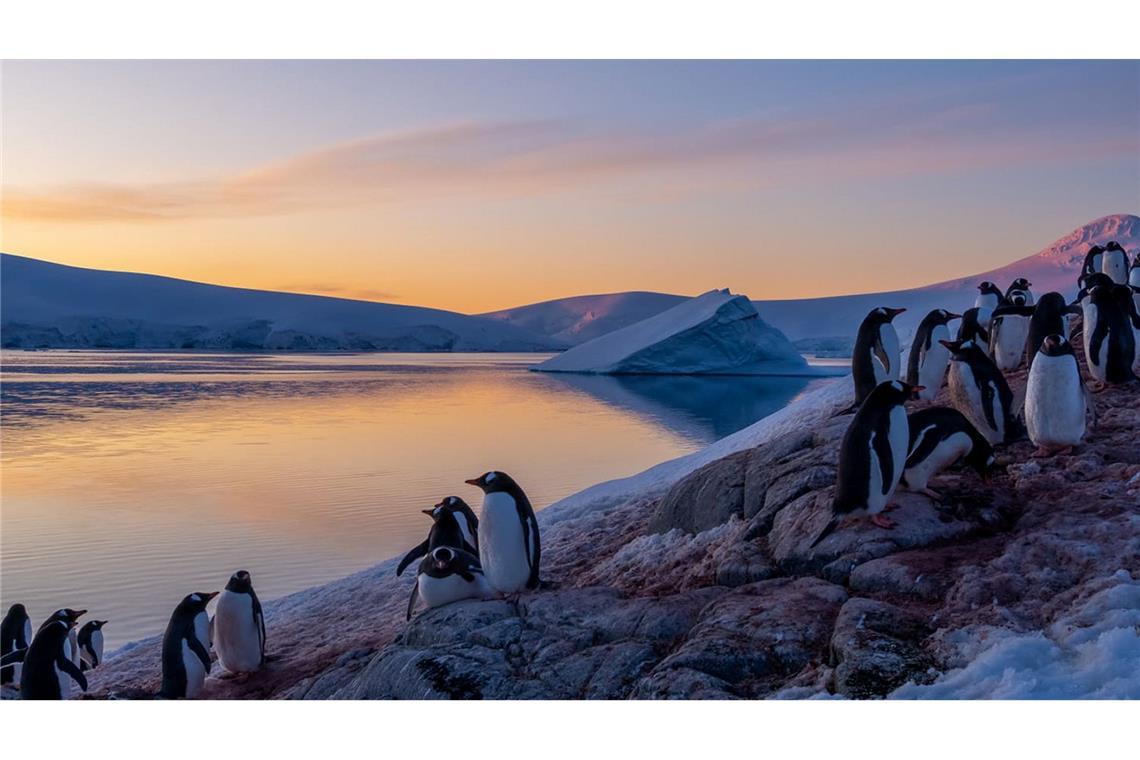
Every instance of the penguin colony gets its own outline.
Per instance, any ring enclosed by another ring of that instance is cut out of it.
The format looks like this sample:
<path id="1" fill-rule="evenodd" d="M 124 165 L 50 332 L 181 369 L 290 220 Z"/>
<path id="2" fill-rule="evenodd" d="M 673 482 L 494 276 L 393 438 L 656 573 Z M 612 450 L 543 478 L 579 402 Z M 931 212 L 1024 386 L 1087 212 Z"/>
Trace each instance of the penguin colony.
<path id="1" fill-rule="evenodd" d="M 987 482 L 995 462 L 995 448 L 1028 435 L 1040 455 L 1071 449 L 1084 439 L 1091 410 L 1090 396 L 1070 341 L 1069 316 L 1081 313 L 1088 370 L 1098 391 L 1108 384 L 1140 382 L 1140 253 L 1129 266 L 1127 252 L 1115 242 L 1089 249 L 1078 280 L 1079 295 L 1072 305 L 1054 291 L 1035 299 L 1027 279 L 1018 277 L 1003 293 L 993 282 L 981 282 L 975 305 L 961 314 L 935 308 L 919 324 L 910 348 L 904 382 L 898 336 L 892 321 L 906 309 L 881 307 L 872 310 L 861 323 L 852 357 L 854 416 L 840 444 L 837 482 L 830 521 L 813 542 L 813 546 L 855 520 L 864 518 L 887 530 L 896 525 L 885 513 L 893 509 L 892 497 L 898 486 L 942 500 L 929 484 L 933 477 L 961 460 Z M 510 598 L 540 588 L 541 543 L 534 509 L 522 488 L 506 472 L 490 471 L 466 482 L 483 492 L 480 516 L 459 496 L 449 496 L 423 512 L 433 520 L 426 539 L 402 557 L 396 576 L 418 561 L 406 617 L 410 620 L 419 604 L 431 609 L 463 599 Z M 248 570 L 234 573 L 222 591 L 190 592 L 175 607 L 161 642 L 162 683 L 158 698 L 181 699 L 199 697 L 212 667 L 211 648 L 227 672 L 246 677 L 266 663 L 266 622 Z M 0 683 L 18 688 L 23 699 L 68 699 L 74 685 L 87 691 L 87 675 L 103 663 L 103 619 L 76 626 L 87 610 L 57 609 L 34 634 L 25 605 L 12 604 L 0 625 Z M 1003 374 L 1029 364 L 1025 399 L 1018 405 Z M 931 402 L 947 382 L 953 407 L 927 406 L 907 414 L 907 402 Z M 955 340 L 950 339 L 949 322 L 961 319 Z M 206 608 L 215 597 L 219 599 L 211 618 Z"/>
<path id="2" fill-rule="evenodd" d="M 541 548 L 539 530 L 533 507 L 522 488 L 506 472 L 490 471 L 467 482 L 483 492 L 481 517 L 459 496 L 448 496 L 425 512 L 433 522 L 426 539 L 407 553 L 397 568 L 397 576 L 419 559 L 407 615 L 409 621 L 419 602 L 429 609 L 467 598 L 515 597 L 525 591 L 538 589 Z M 248 571 L 234 572 L 222 591 L 194 592 L 184 597 L 174 609 L 162 639 L 161 656 L 162 680 L 158 698 L 191 699 L 200 696 L 212 667 L 211 648 L 225 671 L 243 678 L 258 671 L 266 662 L 266 630 L 263 612 Z M 31 621 L 24 604 L 12 604 L 0 626 L 0 676 L 3 684 L 19 689 L 22 699 L 69 699 L 74 685 L 84 692 L 88 687 L 86 672 L 97 669 L 103 660 L 103 620 L 93 620 L 78 629 L 78 620 L 88 611 L 65 608 L 52 613 L 33 636 Z M 217 597 L 212 617 L 206 607 Z"/>
<path id="3" fill-rule="evenodd" d="M 914 334 L 904 381 L 899 375 L 898 339 L 892 321 L 903 309 L 880 307 L 870 311 L 860 328 L 851 360 L 856 401 L 853 418 L 840 444 L 837 482 L 830 521 L 816 537 L 813 546 L 854 520 L 866 519 L 887 530 L 895 525 L 886 515 L 893 507 L 892 497 L 898 486 L 942 500 L 928 484 L 938 473 L 961 461 L 987 481 L 995 461 L 995 448 L 1029 436 L 1038 456 L 1067 451 L 1081 443 L 1094 416 L 1091 398 L 1070 340 L 1069 316 L 1083 316 L 1082 340 L 1094 393 L 1109 384 L 1140 383 L 1140 255 L 1129 265 L 1127 251 L 1114 242 L 1089 249 L 1078 280 L 1079 294 L 1073 304 L 1054 291 L 1035 298 L 1029 280 L 1018 277 L 1003 293 L 994 282 L 981 282 L 974 306 L 960 314 L 937 308 L 925 316 Z M 1025 397 L 1016 401 L 1004 374 L 1029 363 Z M 906 414 L 908 401 L 931 402 L 946 382 L 952 407 L 929 406 Z M 956 340 L 949 340 L 948 322 L 961 318 Z"/>

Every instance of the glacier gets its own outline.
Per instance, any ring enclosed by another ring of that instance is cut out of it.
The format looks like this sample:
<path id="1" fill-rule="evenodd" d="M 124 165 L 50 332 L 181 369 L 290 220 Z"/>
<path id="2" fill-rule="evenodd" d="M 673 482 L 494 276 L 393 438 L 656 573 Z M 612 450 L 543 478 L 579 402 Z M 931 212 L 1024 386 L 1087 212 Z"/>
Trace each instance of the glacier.
<path id="1" fill-rule="evenodd" d="M 605 374 L 811 374 L 807 363 L 781 332 L 764 322 L 749 299 L 722 288 L 687 300 L 653 316 L 581 344 L 536 366 L 536 371 Z"/>

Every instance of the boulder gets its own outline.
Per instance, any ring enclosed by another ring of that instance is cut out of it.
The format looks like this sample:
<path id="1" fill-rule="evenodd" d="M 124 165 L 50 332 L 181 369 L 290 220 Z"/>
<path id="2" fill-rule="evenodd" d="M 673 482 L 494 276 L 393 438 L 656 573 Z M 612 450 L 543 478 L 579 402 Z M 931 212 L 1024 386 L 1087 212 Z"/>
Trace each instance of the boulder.
<path id="1" fill-rule="evenodd" d="M 921 648 L 921 641 L 931 632 L 921 618 L 894 605 L 865 598 L 851 598 L 840 609 L 831 640 L 831 651 L 834 668 L 834 689 L 838 693 L 851 698 L 861 699 L 886 696 L 890 691 L 929 669 L 932 663 Z"/>

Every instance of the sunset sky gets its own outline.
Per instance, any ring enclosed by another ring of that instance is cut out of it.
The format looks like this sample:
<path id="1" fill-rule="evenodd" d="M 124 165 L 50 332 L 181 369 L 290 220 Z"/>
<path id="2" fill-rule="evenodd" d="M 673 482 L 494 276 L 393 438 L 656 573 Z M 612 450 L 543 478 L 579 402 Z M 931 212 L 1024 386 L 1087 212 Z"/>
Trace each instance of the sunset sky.
<path id="1" fill-rule="evenodd" d="M 1118 62 L 4 62 L 2 74 L 2 250 L 68 264 L 162 274 L 221 284 L 325 294 L 477 312 L 570 295 L 638 289 L 691 293 L 727 286 L 756 298 L 804 297 L 905 287 L 982 271 L 1032 253 L 1073 228 L 1103 214 L 1140 211 L 1140 63 Z"/>

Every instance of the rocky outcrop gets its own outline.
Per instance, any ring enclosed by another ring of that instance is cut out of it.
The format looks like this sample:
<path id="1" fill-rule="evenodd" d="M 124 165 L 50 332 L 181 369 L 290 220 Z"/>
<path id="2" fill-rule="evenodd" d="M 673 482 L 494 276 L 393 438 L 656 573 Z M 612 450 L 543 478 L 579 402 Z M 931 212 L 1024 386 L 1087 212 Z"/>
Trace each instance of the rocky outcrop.
<path id="1" fill-rule="evenodd" d="M 1115 386 L 1094 396 L 1099 421 L 1085 443 L 1070 454 L 1034 458 L 1027 440 L 999 449 L 999 473 L 988 486 L 966 469 L 943 473 L 936 486 L 944 501 L 899 491 L 894 530 L 853 524 L 810 546 L 828 521 L 838 444 L 850 417 L 835 417 L 710 463 L 666 488 L 569 514 L 543 517 L 543 575 L 556 585 L 511 601 L 461 602 L 402 620 L 411 579 L 395 579 L 391 563 L 266 606 L 273 661 L 247 681 L 208 679 L 206 696 L 307 698 L 553 698 L 1058 697 L 1140 697 L 1140 389 Z M 95 696 L 142 697 L 157 688 L 157 644 L 151 640 L 113 658 L 93 678 Z M 1015 390 L 1025 381 L 1022 373 L 1010 375 Z"/>

